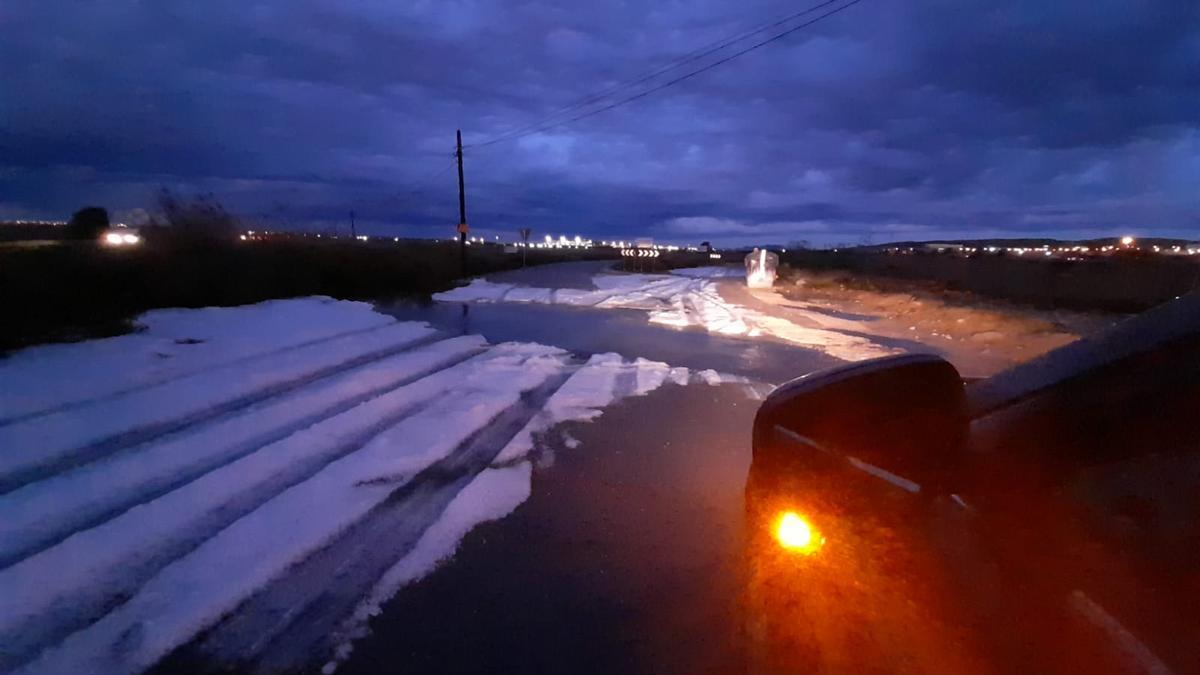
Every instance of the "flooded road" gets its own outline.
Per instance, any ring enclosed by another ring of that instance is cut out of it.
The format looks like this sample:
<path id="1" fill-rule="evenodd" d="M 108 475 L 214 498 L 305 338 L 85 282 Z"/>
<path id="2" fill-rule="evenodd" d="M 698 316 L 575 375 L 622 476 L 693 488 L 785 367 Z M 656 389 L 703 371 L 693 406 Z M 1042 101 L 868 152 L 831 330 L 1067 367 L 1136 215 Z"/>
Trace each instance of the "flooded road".
<path id="1" fill-rule="evenodd" d="M 999 465 L 984 452 L 963 472 L 965 500 L 895 466 L 913 481 L 847 455 L 852 477 L 764 463 L 764 427 L 784 433 L 767 417 L 752 463 L 752 428 L 760 404 L 772 385 L 827 366 L 900 348 L 846 330 L 866 323 L 848 314 L 802 313 L 789 322 L 726 299 L 718 270 L 694 270 L 689 276 L 596 274 L 597 265 L 576 265 L 474 281 L 427 305 L 376 306 L 317 298 L 147 315 L 145 332 L 9 362 L 9 375 L 39 384 L 47 367 L 94 373 L 79 384 L 43 386 L 0 417 L 0 434 L 12 449 L 0 474 L 0 591 L 12 609 L 0 616 L 0 672 L 98 672 L 548 672 L 1071 672 L 1089 653 L 1086 672 L 1123 672 L 1096 640 L 1113 643 L 1137 665 L 1187 664 L 1191 647 L 1180 589 L 1197 588 L 1184 538 L 1159 547 L 1152 534 L 1186 527 L 1158 516 L 1186 512 L 1195 498 L 1165 499 L 1164 477 L 1195 476 L 1194 460 L 1089 466 L 1064 490 L 1045 489 L 1019 461 Z M 1105 439 L 1124 449 L 1146 435 L 1091 428 L 1085 394 L 1107 395 L 1143 378 L 1109 373 L 1105 382 L 1063 394 L 1085 417 L 1047 436 L 1059 455 L 1073 437 L 1083 458 Z M 1163 402 L 1132 394 L 1116 420 L 1185 418 L 1196 399 L 1165 392 Z M 847 422 L 885 435 L 861 450 L 895 452 L 898 427 L 856 404 Z M 1143 532 L 1139 548 L 1160 550 L 1156 575 L 1120 565 L 1133 527 Z M 1095 548 L 1078 520 L 1090 510 L 1114 522 L 1112 548 Z M 1157 356 L 1146 361 L 1180 383 L 1195 380 Z M 775 453 L 808 461 L 837 453 Z M 1165 591 L 1156 585 L 1163 574 L 1181 581 Z M 997 435 L 979 448 L 1015 446 Z M 941 428 L 913 418 L 910 431 Z M 1186 434 L 1172 446 L 1196 447 Z M 1028 582 L 1030 563 L 1043 580 Z M 795 430 L 783 442 L 808 439 Z"/>
<path id="2" fill-rule="evenodd" d="M 565 425 L 580 445 L 546 450 L 536 464 L 531 497 L 508 518 L 481 526 L 467 536 L 454 559 L 396 596 L 371 623 L 372 635 L 360 641 L 339 673 L 439 672 L 444 673 L 597 673 L 738 672 L 743 670 L 742 613 L 744 485 L 750 462 L 750 426 L 757 407 L 737 386 L 665 387 L 643 398 L 629 399 L 607 410 L 598 423 Z"/>
<path id="3" fill-rule="evenodd" d="M 698 370 L 709 369 L 777 384 L 810 372 L 837 364 L 841 361 L 821 353 L 771 341 L 728 337 L 693 329 L 676 329 L 647 323 L 644 312 L 626 309 L 612 309 L 508 303 L 484 304 L 438 303 L 428 305 L 396 304 L 379 309 L 403 321 L 426 321 L 443 330 L 465 334 L 480 334 L 493 343 L 510 341 L 533 342 L 556 346 L 581 354 L 616 352 L 628 358 L 640 357 Z"/>
<path id="4" fill-rule="evenodd" d="M 992 672 L 1138 672 L 1095 645 L 1111 638 L 1094 626 L 1098 610 L 1081 611 L 1078 590 L 1072 604 L 999 572 L 986 560 L 993 545 L 971 535 L 974 512 L 960 500 L 917 496 L 890 486 L 838 481 L 804 484 L 795 472 L 752 471 L 751 431 L 760 400 L 755 389 L 735 383 L 714 386 L 663 386 L 645 396 L 623 399 L 590 423 L 567 422 L 543 437 L 533 455 L 532 495 L 505 518 L 479 526 L 464 538 L 455 556 L 384 603 L 337 672 L 727 673 Z M 676 329 L 648 324 L 645 311 L 505 302 L 391 307 L 399 318 L 427 320 L 443 329 L 479 333 L 493 341 L 516 340 L 549 343 L 585 355 L 609 350 L 696 369 L 709 368 L 773 384 L 840 362 L 825 353 L 767 339 L 728 337 L 694 328 Z M 798 514 L 805 530 L 800 552 L 782 546 L 781 514 Z M 568 282 L 552 269 L 539 271 L 538 283 L 563 289 Z"/>
<path id="5" fill-rule="evenodd" d="M 550 672 L 577 673 L 739 672 L 745 670 L 743 632 L 745 481 L 751 458 L 750 429 L 759 401 L 744 385 L 665 386 L 643 397 L 626 399 L 610 407 L 595 422 L 562 424 L 535 452 L 532 495 L 507 518 L 479 526 L 468 534 L 451 560 L 386 603 L 338 673 L 438 672 L 443 673 Z M 770 341 L 721 336 L 696 329 L 676 329 L 647 323 L 645 311 L 510 303 L 487 304 L 434 303 L 380 308 L 402 320 L 425 320 L 444 330 L 481 334 L 493 343 L 514 340 L 551 344 L 583 355 L 612 351 L 694 369 L 709 369 L 774 384 L 841 362 L 821 353 Z M 505 275 L 506 280 L 556 287 L 586 286 L 603 265 L 546 267 Z"/>
<path id="6" fill-rule="evenodd" d="M 495 343 L 510 341 L 531 342 L 551 345 L 584 355 L 614 351 L 630 359 L 639 357 L 698 370 L 709 369 L 775 384 L 843 362 L 824 353 L 765 338 L 731 337 L 694 328 L 680 329 L 648 322 L 645 310 L 585 307 L 558 304 L 437 302 L 423 304 L 404 302 L 378 306 L 378 310 L 404 321 L 426 321 L 449 333 L 478 334 Z M 593 276 L 611 270 L 611 261 L 548 265 L 487 276 L 490 281 L 551 288 L 590 289 Z"/>
<path id="7" fill-rule="evenodd" d="M 771 543 L 761 541 L 771 523 L 748 515 L 746 481 L 751 462 L 751 428 L 761 395 L 741 384 L 665 386 L 643 397 L 623 399 L 590 423 L 567 422 L 543 438 L 535 454 L 531 497 L 506 518 L 481 525 L 466 536 L 452 559 L 384 604 L 337 673 L 424 672 L 659 673 L 795 672 L 796 668 L 849 672 L 891 652 L 916 658 L 901 670 L 920 671 L 922 666 L 963 666 L 967 657 L 931 644 L 940 636 L 960 640 L 941 626 L 921 644 L 904 647 L 904 633 L 883 635 L 838 613 L 813 625 L 821 636 L 779 627 L 802 618 L 795 595 L 776 585 L 780 562 Z M 380 308 L 402 320 L 423 320 L 445 331 L 480 334 L 492 342 L 523 341 L 551 344 L 584 355 L 611 351 L 698 370 L 709 369 L 774 384 L 843 362 L 822 352 L 763 337 L 728 337 L 693 327 L 681 329 L 648 323 L 646 311 L 513 302 L 431 303 Z M 556 288 L 587 288 L 602 264 L 543 267 L 491 277 L 492 281 Z M 808 589 L 830 608 L 857 605 L 890 586 L 888 579 L 842 576 L 851 585 L 825 593 Z M 903 589 L 893 589 L 887 624 L 893 627 L 921 616 Z M 832 566 L 847 553 L 834 550 Z"/>
<path id="8" fill-rule="evenodd" d="M 506 518 L 479 526 L 465 537 L 454 557 L 383 605 L 338 672 L 541 673 L 711 673 L 789 671 L 796 659 L 762 658 L 761 624 L 779 610 L 763 604 L 762 569 L 756 556 L 765 522 L 747 522 L 746 480 L 751 462 L 751 428 L 761 395 L 741 384 L 665 386 L 643 397 L 624 399 L 591 423 L 566 423 L 542 439 L 535 454 L 531 497 Z M 842 362 L 824 353 L 769 339 L 729 337 L 694 328 L 678 329 L 648 323 L 645 311 L 521 303 L 439 303 L 423 306 L 398 304 L 383 309 L 401 320 L 425 320 L 446 331 L 481 334 L 491 342 L 528 341 L 554 345 L 584 355 L 612 351 L 694 369 L 710 369 L 775 384 Z M 510 273 L 491 280 L 558 288 L 587 287 L 600 266 L 588 264 Z M 837 647 L 852 654 L 853 643 Z"/>

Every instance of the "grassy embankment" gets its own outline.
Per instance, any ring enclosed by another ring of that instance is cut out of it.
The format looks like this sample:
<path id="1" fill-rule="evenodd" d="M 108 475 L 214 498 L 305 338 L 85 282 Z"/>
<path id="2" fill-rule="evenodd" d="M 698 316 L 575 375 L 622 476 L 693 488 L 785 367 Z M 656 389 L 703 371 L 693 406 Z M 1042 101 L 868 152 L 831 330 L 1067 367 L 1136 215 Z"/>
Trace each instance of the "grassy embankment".
<path id="1" fill-rule="evenodd" d="M 133 329 L 132 318 L 148 309 L 168 307 L 230 306 L 277 298 L 316 295 L 358 300 L 427 299 L 429 294 L 452 287 L 460 277 L 459 247 L 451 242 L 385 243 L 290 241 L 243 242 L 230 245 L 147 245 L 124 249 L 106 248 L 91 242 L 70 242 L 44 247 L 0 247 L 0 352 L 45 342 L 66 341 L 123 333 Z M 522 258 L 491 246 L 469 248 L 468 271 L 470 275 L 520 267 Z M 612 255 L 597 251 L 528 251 L 529 265 Z"/>
<path id="2" fill-rule="evenodd" d="M 1012 301 L 1042 308 L 1138 312 L 1197 289 L 1200 285 L 1200 262 L 1193 259 L 1163 256 L 1113 257 L 1084 260 L 1046 259 L 1009 256 L 963 256 L 931 254 L 893 255 L 849 249 L 837 252 L 811 250 L 789 251 L 781 256 L 783 282 L 788 282 L 802 272 L 819 272 L 820 280 L 862 290 L 911 292 L 921 287 L 939 295 L 969 294 Z"/>

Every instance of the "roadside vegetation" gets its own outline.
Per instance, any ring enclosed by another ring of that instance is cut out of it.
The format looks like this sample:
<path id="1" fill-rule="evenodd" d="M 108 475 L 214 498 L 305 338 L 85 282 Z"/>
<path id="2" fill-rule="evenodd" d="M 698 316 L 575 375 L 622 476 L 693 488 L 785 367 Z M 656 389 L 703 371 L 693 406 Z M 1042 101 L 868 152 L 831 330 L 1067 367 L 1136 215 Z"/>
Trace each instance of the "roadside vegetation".
<path id="1" fill-rule="evenodd" d="M 1158 256 L 1118 256 L 1081 260 L 1054 259 L 1044 260 L 998 255 L 963 255 L 928 253 L 897 255 L 872 250 L 844 249 L 839 251 L 819 250 L 789 250 L 781 255 L 780 280 L 791 285 L 805 278 L 807 283 L 867 291 L 926 293 L 970 303 L 979 297 L 1007 300 L 1044 309 L 1097 310 L 1113 312 L 1139 312 L 1200 288 L 1200 263 L 1193 259 Z"/>
<path id="2" fill-rule="evenodd" d="M 181 200 L 166 192 L 160 201 L 163 217 L 157 224 L 140 228 L 142 242 L 135 246 L 105 247 L 95 235 L 84 239 L 62 238 L 48 246 L 0 246 L 0 353 L 44 342 L 68 341 L 120 334 L 134 329 L 133 318 L 150 308 L 230 306 L 312 294 L 359 300 L 427 299 L 431 293 L 451 288 L 461 276 L 458 243 L 429 241 L 373 242 L 303 238 L 238 241 L 238 224 L 212 199 Z M 505 254 L 502 247 L 487 245 L 468 248 L 468 276 L 521 267 L 521 255 Z M 527 265 L 612 256 L 598 251 L 533 250 L 527 254 Z M 95 229 L 101 214 L 93 211 L 84 214 L 81 228 Z"/>
<path id="3" fill-rule="evenodd" d="M 147 240 L 144 245 L 122 249 L 103 247 L 91 241 L 71 241 L 48 247 L 0 249 L 0 352 L 44 342 L 68 341 L 129 332 L 135 315 L 153 308 L 241 305 L 269 299 L 324 294 L 340 299 L 383 300 L 402 298 L 427 299 L 431 293 L 450 288 L 461 277 L 458 245 L 448 242 L 367 243 L 342 240 L 330 242 L 304 240 L 178 243 Z M 521 267 L 521 256 L 503 253 L 499 247 L 487 246 L 470 249 L 467 268 L 471 275 Z M 530 250 L 529 265 L 581 258 L 584 253 Z"/>

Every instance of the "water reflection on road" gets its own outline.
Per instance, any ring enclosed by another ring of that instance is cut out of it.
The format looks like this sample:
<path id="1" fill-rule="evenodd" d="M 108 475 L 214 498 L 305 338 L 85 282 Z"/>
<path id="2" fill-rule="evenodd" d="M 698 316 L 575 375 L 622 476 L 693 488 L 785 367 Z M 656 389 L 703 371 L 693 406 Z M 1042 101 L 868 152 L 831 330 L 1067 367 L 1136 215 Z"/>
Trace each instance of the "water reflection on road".
<path id="1" fill-rule="evenodd" d="M 573 449 L 551 439 L 554 466 L 535 470 L 531 497 L 506 519 L 481 526 L 465 537 L 456 557 L 435 573 L 401 592 L 371 624 L 373 635 L 355 644 L 355 652 L 339 673 L 392 673 L 399 667 L 414 673 L 605 673 L 738 672 L 741 667 L 741 614 L 738 608 L 742 575 L 744 487 L 750 455 L 748 430 L 757 406 L 739 386 L 668 385 L 647 395 L 614 404 L 593 424 L 569 423 L 564 427 L 580 444 Z"/>
<path id="2" fill-rule="evenodd" d="M 559 305 L 542 305 L 515 303 L 487 304 L 434 303 L 397 303 L 381 306 L 379 310 L 403 320 L 426 321 L 445 331 L 481 334 L 491 342 L 517 341 L 538 342 L 585 354 L 615 352 L 631 358 L 640 357 L 698 370 L 711 369 L 777 384 L 821 368 L 842 362 L 822 353 L 763 339 L 725 337 L 698 329 L 675 329 L 648 323 L 645 312 L 636 310 L 583 308 Z"/>
<path id="3" fill-rule="evenodd" d="M 751 464 L 751 427 L 758 405 L 741 386 L 665 386 L 644 397 L 623 400 L 590 424 L 568 423 L 536 456 L 532 496 L 509 517 L 468 534 L 455 560 L 389 602 L 344 668 L 346 672 L 391 672 L 400 663 L 410 672 L 719 673 L 903 673 L 1123 672 L 1106 635 L 1079 617 L 1080 585 L 1102 590 L 1117 586 L 1104 580 L 1136 578 L 1106 556 L 1086 547 L 1061 491 L 999 475 L 989 464 L 967 501 L 993 484 L 1008 485 L 986 529 L 978 525 L 978 509 L 944 495 L 870 489 L 846 478 Z M 402 319 L 425 320 L 449 332 L 480 333 L 492 341 L 535 341 L 585 353 L 613 351 L 695 369 L 709 368 L 777 383 L 839 362 L 826 355 L 767 340 L 741 339 L 651 325 L 642 311 L 506 303 L 395 305 L 384 309 Z M 784 548 L 773 532 L 782 515 L 791 512 L 811 528 Z M 1144 621 L 1138 628 L 1154 645 L 1172 647 L 1183 622 L 1148 631 Z M 1125 468 L 1102 476 L 1129 483 Z M 1097 491 L 1108 484 L 1097 479 L 1083 485 Z M 1167 650 L 1173 665 L 1188 660 Z M 1050 520 L 1050 530 L 1028 526 Z M 1167 482 L 1157 472 L 1151 486 Z M 1026 478 L 1035 473 L 1014 464 Z"/>

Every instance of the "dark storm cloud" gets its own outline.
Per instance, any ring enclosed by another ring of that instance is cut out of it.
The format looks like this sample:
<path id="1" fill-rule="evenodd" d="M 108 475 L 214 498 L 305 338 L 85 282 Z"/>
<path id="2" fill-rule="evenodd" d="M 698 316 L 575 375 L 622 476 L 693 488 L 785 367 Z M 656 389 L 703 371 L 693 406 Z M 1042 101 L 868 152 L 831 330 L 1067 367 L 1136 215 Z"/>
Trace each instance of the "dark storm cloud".
<path id="1" fill-rule="evenodd" d="M 542 232 L 630 237 L 646 233 L 666 238 L 829 242 L 928 236 L 1195 230 L 1200 197 L 1200 4 L 1191 0 L 1015 2 L 866 0 L 842 14 L 705 74 L 622 108 L 514 141 L 467 151 L 470 219 L 478 230 L 505 233 L 526 224 Z M 29 2 L 0 7 L 0 215 L 63 216 L 84 202 L 103 203 L 118 211 L 147 205 L 157 186 L 214 193 L 246 217 L 287 227 L 323 226 L 345 220 L 351 208 L 380 233 L 447 236 L 457 214 L 450 151 L 457 126 L 472 144 L 522 127 L 574 100 L 797 7 L 777 0 L 620 3 L 489 0 L 314 2 Z"/>

